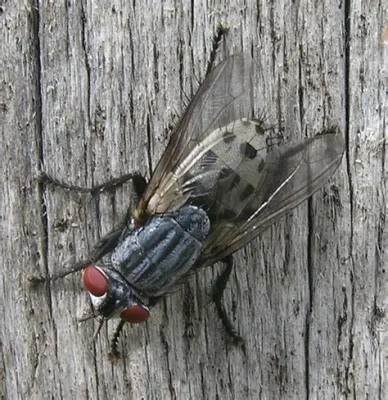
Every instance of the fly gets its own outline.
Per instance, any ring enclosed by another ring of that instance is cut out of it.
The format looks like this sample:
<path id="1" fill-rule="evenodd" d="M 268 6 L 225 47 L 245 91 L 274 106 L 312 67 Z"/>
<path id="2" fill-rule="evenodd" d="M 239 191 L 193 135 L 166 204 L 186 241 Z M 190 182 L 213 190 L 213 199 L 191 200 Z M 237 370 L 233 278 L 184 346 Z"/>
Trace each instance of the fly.
<path id="1" fill-rule="evenodd" d="M 125 322 L 140 323 L 148 319 L 151 311 L 160 298 L 177 289 L 196 270 L 224 260 L 226 267 L 217 282 L 213 297 L 219 314 L 229 334 L 237 342 L 243 341 L 229 320 L 221 302 L 222 294 L 232 269 L 232 254 L 244 246 L 292 209 L 305 200 L 325 184 L 340 165 L 345 146 L 337 127 L 327 130 L 312 138 L 297 142 L 285 143 L 273 137 L 262 120 L 253 118 L 252 81 L 252 57 L 245 52 L 228 57 L 209 73 L 186 110 L 147 185 L 139 174 L 129 174 L 124 177 L 88 190 L 97 192 L 132 178 L 141 197 L 134 211 L 119 228 L 112 231 L 96 247 L 88 260 L 52 279 L 83 269 L 83 284 L 90 296 L 94 315 L 104 321 L 113 317 L 121 318 L 119 331 Z M 42 180 L 70 188 L 74 187 L 60 183 L 42 173 Z M 109 253 L 110 260 L 103 265 L 100 258 Z M 112 344 L 114 354 L 116 354 L 117 331 Z"/>

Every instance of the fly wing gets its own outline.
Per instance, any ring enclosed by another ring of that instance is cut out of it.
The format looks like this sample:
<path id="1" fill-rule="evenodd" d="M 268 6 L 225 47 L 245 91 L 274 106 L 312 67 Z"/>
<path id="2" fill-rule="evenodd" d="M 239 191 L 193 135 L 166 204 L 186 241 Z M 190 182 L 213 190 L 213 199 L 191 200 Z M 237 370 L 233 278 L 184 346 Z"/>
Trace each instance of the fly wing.
<path id="1" fill-rule="evenodd" d="M 138 206 L 138 214 L 145 214 L 149 215 L 167 212 L 178 208 L 186 203 L 190 202 L 190 195 L 182 190 L 183 178 L 194 165 L 217 143 L 222 140 L 223 132 L 219 128 L 227 126 L 233 121 L 249 117 L 253 107 L 251 78 L 252 74 L 252 60 L 250 54 L 241 53 L 230 57 L 219 64 L 208 76 L 200 87 L 181 120 L 152 176 L 145 193 Z"/>
<path id="2" fill-rule="evenodd" d="M 212 230 L 206 241 L 202 258 L 196 265 L 201 266 L 211 265 L 231 254 L 245 245 L 292 209 L 312 195 L 316 191 L 323 186 L 339 166 L 345 147 L 341 134 L 335 130 L 298 143 L 284 146 L 272 146 L 261 168 L 262 172 L 258 184 L 244 194 L 244 190 L 240 192 L 240 198 L 235 202 L 245 202 L 245 206 L 236 218 L 220 221 Z M 244 199 L 247 193 L 251 193 L 248 200 Z M 258 165 L 263 163 L 262 159 L 258 161 Z"/>
<path id="3" fill-rule="evenodd" d="M 301 142 L 286 144 L 271 135 L 271 131 L 264 129 L 263 121 L 252 119 L 249 115 L 252 109 L 251 76 L 252 59 L 248 54 L 237 54 L 225 60 L 211 72 L 199 89 L 165 151 L 137 208 L 137 214 L 145 216 L 173 211 L 187 204 L 195 205 L 206 211 L 210 221 L 210 231 L 205 241 L 201 258 L 195 266 L 210 265 L 239 249 L 267 228 L 276 220 L 310 196 L 324 184 L 339 166 L 345 146 L 340 133 L 332 131 Z"/>

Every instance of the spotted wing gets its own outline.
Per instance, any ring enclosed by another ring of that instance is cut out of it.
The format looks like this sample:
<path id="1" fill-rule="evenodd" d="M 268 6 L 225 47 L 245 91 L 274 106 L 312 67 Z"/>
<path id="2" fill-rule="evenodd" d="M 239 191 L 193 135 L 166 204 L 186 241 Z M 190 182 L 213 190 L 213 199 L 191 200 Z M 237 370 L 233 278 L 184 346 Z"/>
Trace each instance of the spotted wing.
<path id="1" fill-rule="evenodd" d="M 235 207 L 237 214 L 227 219 L 219 220 L 212 230 L 206 241 L 202 258 L 196 265 L 201 266 L 211 265 L 231 254 L 245 245 L 292 209 L 312 195 L 316 191 L 325 184 L 338 167 L 341 161 L 345 146 L 343 139 L 337 128 L 301 142 L 287 145 L 272 145 L 267 150 L 266 154 L 256 154 L 256 164 L 260 172 L 260 179 L 254 184 L 248 182 L 242 173 L 239 180 L 239 193 L 233 193 L 232 186 L 229 192 L 225 192 L 224 200 L 220 197 L 223 207 L 233 208 L 232 203 L 243 205 L 241 208 Z"/>
<path id="2" fill-rule="evenodd" d="M 230 57 L 219 64 L 208 76 L 200 87 L 181 120 L 152 176 L 145 193 L 137 208 L 137 215 L 149 215 L 167 212 L 178 208 L 187 203 L 192 203 L 192 193 L 183 187 L 190 176 L 190 170 L 202 163 L 211 162 L 209 158 L 209 151 L 218 143 L 226 139 L 229 134 L 221 127 L 229 127 L 233 121 L 238 121 L 243 118 L 249 118 L 253 108 L 251 75 L 252 61 L 250 54 L 242 53 Z M 212 181 L 211 185 L 215 185 L 218 172 L 214 170 L 207 175 Z"/>
<path id="3" fill-rule="evenodd" d="M 186 204 L 195 205 L 205 210 L 210 218 L 211 230 L 204 244 L 205 248 L 197 266 L 209 265 L 241 248 L 287 212 L 309 197 L 325 183 L 340 164 L 345 145 L 339 133 L 329 132 L 301 142 L 285 144 L 263 127 L 263 121 L 252 119 L 249 114 L 252 108 L 251 89 L 251 57 L 246 54 L 238 54 L 222 62 L 208 77 L 198 91 L 158 165 L 138 208 L 140 214 L 145 210 L 147 215 L 162 213 L 177 209 Z"/>

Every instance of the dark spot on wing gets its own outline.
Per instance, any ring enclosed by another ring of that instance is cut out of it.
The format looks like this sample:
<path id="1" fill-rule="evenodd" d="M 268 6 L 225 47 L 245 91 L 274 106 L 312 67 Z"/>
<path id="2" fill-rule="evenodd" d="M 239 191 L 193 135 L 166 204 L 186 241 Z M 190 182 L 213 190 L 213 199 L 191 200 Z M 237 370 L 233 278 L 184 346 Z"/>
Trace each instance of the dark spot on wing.
<path id="1" fill-rule="evenodd" d="M 263 128 L 262 124 L 255 124 L 255 130 L 258 135 L 262 135 L 266 132 L 265 131 Z"/>
<path id="2" fill-rule="evenodd" d="M 209 218 L 212 222 L 216 221 L 225 220 L 232 220 L 236 218 L 237 214 L 236 212 L 231 209 L 224 206 L 222 202 L 216 200 L 208 210 L 206 210 L 207 213 Z"/>
<path id="3" fill-rule="evenodd" d="M 258 171 L 259 173 L 263 171 L 265 167 L 266 164 L 263 158 L 260 163 L 258 165 Z"/>
<path id="4" fill-rule="evenodd" d="M 236 187 L 240 182 L 241 181 L 241 177 L 236 173 L 234 178 L 233 179 L 231 187 L 232 185 L 232 187 Z"/>
<path id="5" fill-rule="evenodd" d="M 235 186 L 232 186 L 236 183 L 239 178 L 234 170 L 228 167 L 225 167 L 220 170 L 218 177 L 217 188 L 218 195 L 226 196 L 230 195 L 229 190 Z"/>
<path id="6" fill-rule="evenodd" d="M 251 196 L 254 192 L 254 187 L 252 185 L 248 184 L 245 188 L 240 195 L 240 200 L 242 201 L 246 199 Z"/>
<path id="7" fill-rule="evenodd" d="M 245 142 L 240 145 L 240 151 L 243 155 L 245 157 L 251 159 L 255 158 L 257 154 L 257 150 L 249 143 Z"/>
<path id="8" fill-rule="evenodd" d="M 233 132 L 228 132 L 226 131 L 223 135 L 223 139 L 226 144 L 229 144 L 233 142 L 236 137 L 237 136 L 232 133 Z"/>
<path id="9" fill-rule="evenodd" d="M 212 151 L 208 151 L 203 157 L 201 160 L 201 168 L 205 169 L 210 167 L 214 165 L 217 161 L 218 160 L 218 156 Z"/>
<path id="10" fill-rule="evenodd" d="M 226 167 L 224 167 L 220 170 L 219 175 L 219 179 L 221 180 L 229 177 L 233 174 L 235 174 L 235 173 L 232 168 Z"/>
<path id="11" fill-rule="evenodd" d="M 224 208 L 222 214 L 222 219 L 231 220 L 232 220 L 237 216 L 236 212 L 230 209 Z"/>

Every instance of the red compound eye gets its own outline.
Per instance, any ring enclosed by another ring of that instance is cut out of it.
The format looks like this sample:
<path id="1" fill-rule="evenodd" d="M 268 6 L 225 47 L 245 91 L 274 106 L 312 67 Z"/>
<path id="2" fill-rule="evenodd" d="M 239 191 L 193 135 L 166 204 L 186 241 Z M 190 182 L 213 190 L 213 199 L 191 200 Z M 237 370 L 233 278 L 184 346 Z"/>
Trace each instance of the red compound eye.
<path id="1" fill-rule="evenodd" d="M 100 297 L 107 293 L 109 289 L 109 283 L 108 279 L 99 269 L 92 265 L 90 265 L 84 270 L 83 277 L 83 282 L 85 287 L 93 296 Z"/>
<path id="2" fill-rule="evenodd" d="M 126 321 L 132 323 L 139 323 L 144 322 L 147 318 L 148 320 L 149 314 L 150 314 L 148 309 L 140 305 L 135 305 L 128 308 L 121 313 L 121 318 Z"/>

